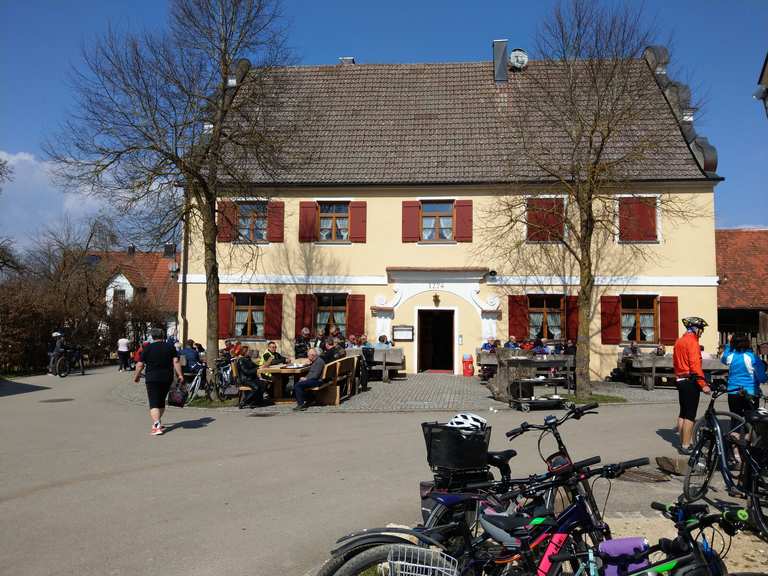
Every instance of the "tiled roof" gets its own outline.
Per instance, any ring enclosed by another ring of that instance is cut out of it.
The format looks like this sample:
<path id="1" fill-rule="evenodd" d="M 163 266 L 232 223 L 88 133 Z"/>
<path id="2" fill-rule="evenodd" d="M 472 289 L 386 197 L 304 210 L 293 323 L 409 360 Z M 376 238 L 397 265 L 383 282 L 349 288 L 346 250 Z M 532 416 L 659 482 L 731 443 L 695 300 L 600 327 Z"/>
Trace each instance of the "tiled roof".
<path id="1" fill-rule="evenodd" d="M 716 231 L 717 274 L 720 278 L 718 293 L 718 308 L 755 308 L 768 309 L 768 229 L 721 229 Z"/>
<path id="2" fill-rule="evenodd" d="M 570 157 L 571 145 L 564 127 L 528 106 L 537 96 L 543 81 L 558 89 L 562 84 L 554 64 L 532 61 L 524 72 L 510 74 L 509 82 L 495 83 L 492 62 L 407 64 L 363 64 L 283 68 L 276 73 L 283 107 L 274 113 L 276 127 L 292 125 L 295 132 L 276 128 L 276 134 L 284 134 L 291 166 L 275 175 L 267 175 L 252 158 L 245 160 L 248 178 L 256 184 L 309 185 L 466 183 L 494 183 L 543 181 L 550 177 L 523 153 L 523 142 L 513 124 L 516 113 L 525 118 L 526 133 L 539 139 L 538 144 L 548 149 L 551 160 Z M 632 72 L 648 90 L 644 112 L 605 152 L 610 158 L 626 153 L 637 141 L 648 137 L 661 144 L 630 170 L 633 180 L 705 179 L 703 174 L 680 132 L 679 125 L 646 62 L 637 59 Z"/>
<path id="3" fill-rule="evenodd" d="M 137 252 L 132 254 L 125 252 L 101 252 L 96 254 L 100 259 L 101 264 L 115 275 L 122 273 L 135 289 L 146 289 L 146 296 L 148 300 L 156 305 L 160 310 L 168 312 L 176 312 L 178 308 L 178 281 L 173 278 L 169 269 L 169 265 L 175 262 L 178 264 L 178 255 L 170 258 L 156 252 Z"/>

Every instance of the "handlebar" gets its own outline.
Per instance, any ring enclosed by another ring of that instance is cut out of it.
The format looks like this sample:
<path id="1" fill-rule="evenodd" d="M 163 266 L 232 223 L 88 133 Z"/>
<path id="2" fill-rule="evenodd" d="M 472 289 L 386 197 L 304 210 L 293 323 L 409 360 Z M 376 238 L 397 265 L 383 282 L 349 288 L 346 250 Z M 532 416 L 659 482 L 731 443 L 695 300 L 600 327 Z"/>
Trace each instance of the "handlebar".
<path id="1" fill-rule="evenodd" d="M 560 418 L 555 418 L 549 415 L 545 420 L 545 424 L 531 424 L 527 422 L 523 422 L 520 426 L 506 432 L 506 437 L 511 440 L 521 435 L 529 430 L 551 430 L 561 425 L 566 421 L 572 418 L 578 420 L 587 414 L 595 414 L 594 410 L 599 407 L 599 403 L 590 403 L 583 406 L 570 408 L 565 415 Z"/>

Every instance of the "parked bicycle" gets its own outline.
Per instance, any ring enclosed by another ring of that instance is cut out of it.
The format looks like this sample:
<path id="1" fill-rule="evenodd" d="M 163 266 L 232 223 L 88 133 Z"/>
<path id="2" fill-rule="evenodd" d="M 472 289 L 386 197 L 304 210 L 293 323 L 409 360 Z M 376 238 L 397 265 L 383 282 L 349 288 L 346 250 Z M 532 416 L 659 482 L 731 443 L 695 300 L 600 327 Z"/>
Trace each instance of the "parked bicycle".
<path id="1" fill-rule="evenodd" d="M 683 494 L 687 501 L 692 502 L 702 498 L 707 494 L 715 470 L 719 471 L 726 488 L 731 495 L 744 497 L 750 503 L 757 526 L 764 536 L 768 538 L 768 412 L 763 409 L 747 413 L 746 418 L 729 412 L 715 411 L 715 398 L 727 393 L 727 388 L 723 385 L 712 388 L 712 397 L 703 418 L 697 424 L 695 443 L 683 484 Z M 724 419 L 730 420 L 729 424 L 724 423 Z"/>
<path id="2" fill-rule="evenodd" d="M 55 366 L 55 372 L 59 377 L 64 378 L 68 376 L 73 370 L 77 370 L 79 368 L 81 375 L 85 375 L 85 367 L 82 347 L 78 346 L 66 346 L 63 352 L 57 360 Z"/>

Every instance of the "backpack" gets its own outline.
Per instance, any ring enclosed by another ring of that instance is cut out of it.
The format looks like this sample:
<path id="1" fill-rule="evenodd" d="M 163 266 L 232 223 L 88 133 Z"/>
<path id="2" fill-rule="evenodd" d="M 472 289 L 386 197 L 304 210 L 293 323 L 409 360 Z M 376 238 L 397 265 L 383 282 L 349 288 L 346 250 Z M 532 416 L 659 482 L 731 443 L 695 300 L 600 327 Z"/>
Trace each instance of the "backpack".
<path id="1" fill-rule="evenodd" d="M 183 407 L 186 405 L 188 397 L 188 393 L 185 386 L 175 382 L 171 387 L 168 394 L 167 403 L 168 405 L 178 407 Z"/>

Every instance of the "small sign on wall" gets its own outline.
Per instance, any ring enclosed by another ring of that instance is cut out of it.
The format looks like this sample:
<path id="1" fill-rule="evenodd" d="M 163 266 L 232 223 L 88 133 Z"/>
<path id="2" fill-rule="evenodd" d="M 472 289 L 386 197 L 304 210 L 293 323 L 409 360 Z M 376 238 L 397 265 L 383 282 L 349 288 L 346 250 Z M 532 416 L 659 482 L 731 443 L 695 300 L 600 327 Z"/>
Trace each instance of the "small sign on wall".
<path id="1" fill-rule="evenodd" d="M 410 325 L 394 325 L 393 328 L 393 341 L 414 341 L 414 326 Z"/>

